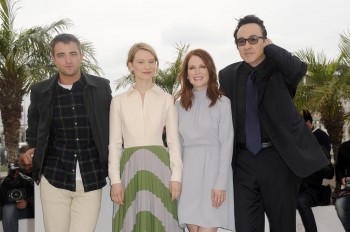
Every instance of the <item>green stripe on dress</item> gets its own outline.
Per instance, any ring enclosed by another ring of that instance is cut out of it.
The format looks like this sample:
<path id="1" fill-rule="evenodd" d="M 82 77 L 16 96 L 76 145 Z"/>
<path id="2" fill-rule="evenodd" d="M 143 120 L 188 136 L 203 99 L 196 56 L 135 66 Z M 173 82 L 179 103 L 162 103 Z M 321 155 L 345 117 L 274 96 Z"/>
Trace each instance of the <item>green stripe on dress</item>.
<path id="1" fill-rule="evenodd" d="M 159 219 L 151 214 L 150 212 L 138 212 L 136 216 L 136 223 L 133 229 L 133 232 L 147 232 L 151 231 L 158 232 L 166 232 L 164 227 Z"/>
<path id="2" fill-rule="evenodd" d="M 148 150 L 154 154 L 156 156 L 170 169 L 170 162 L 169 155 L 165 148 L 161 146 L 141 146 L 139 147 L 134 147 L 126 148 L 123 152 L 120 163 L 120 171 L 121 175 L 123 174 L 125 167 L 128 161 L 134 153 L 138 150 L 144 149 Z"/>
<path id="3" fill-rule="evenodd" d="M 135 170 L 135 175 L 130 180 L 124 190 L 124 205 L 119 205 L 118 209 L 114 218 L 113 219 L 113 231 L 122 231 L 124 227 L 125 217 L 129 209 L 137 200 L 137 193 L 141 191 L 148 191 L 161 201 L 166 211 L 174 218 L 171 219 L 177 221 L 177 202 L 171 200 L 171 195 L 169 191 L 169 186 L 165 186 L 157 175 L 147 170 L 139 169 L 141 170 Z M 158 146 L 143 146 L 139 147 L 126 148 L 123 152 L 120 165 L 121 175 L 123 177 L 126 166 L 135 153 L 140 150 L 148 150 L 144 152 L 156 156 L 170 171 L 170 161 L 168 152 L 164 147 Z M 133 230 L 136 231 L 165 231 L 165 228 L 160 219 L 151 212 L 147 211 L 139 211 L 135 217 L 136 222 L 135 222 Z M 169 181 L 170 183 L 170 176 Z"/>

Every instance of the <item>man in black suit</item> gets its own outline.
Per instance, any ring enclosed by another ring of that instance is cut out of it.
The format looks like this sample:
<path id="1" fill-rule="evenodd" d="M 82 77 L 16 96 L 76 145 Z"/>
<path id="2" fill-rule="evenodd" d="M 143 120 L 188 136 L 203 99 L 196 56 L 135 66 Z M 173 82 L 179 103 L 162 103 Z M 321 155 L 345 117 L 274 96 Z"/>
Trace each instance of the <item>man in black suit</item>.
<path id="1" fill-rule="evenodd" d="M 312 208 L 313 207 L 321 205 L 328 205 L 330 201 L 331 192 L 331 188 L 328 186 L 322 186 L 323 179 L 332 179 L 334 175 L 334 168 L 331 162 L 331 156 L 330 154 L 331 146 L 329 137 L 326 132 L 320 129 L 315 129 L 313 124 L 313 120 L 310 112 L 306 110 L 303 110 L 303 116 L 306 124 L 312 132 L 323 150 L 325 155 L 329 161 L 328 165 L 309 176 L 302 179 L 297 204 L 297 208 L 299 212 L 301 218 L 306 232 L 318 232 L 315 218 L 313 213 Z"/>
<path id="2" fill-rule="evenodd" d="M 311 113 L 307 110 L 303 110 L 303 117 L 305 121 L 306 124 L 312 132 L 316 138 L 321 147 L 325 148 L 326 149 L 329 154 L 331 150 L 331 143 L 328 134 L 319 128 L 315 128 L 314 124 L 313 123 L 313 119 Z"/>
<path id="3" fill-rule="evenodd" d="M 300 115 L 293 102 L 293 98 L 298 84 L 306 72 L 307 66 L 296 57 L 292 55 L 287 51 L 273 44 L 267 37 L 267 33 L 262 20 L 252 15 L 248 15 L 238 21 L 238 25 L 234 33 L 235 42 L 241 57 L 244 61 L 231 64 L 219 72 L 221 90 L 231 99 L 233 121 L 235 130 L 233 167 L 234 173 L 235 220 L 237 232 L 257 232 L 264 231 L 264 212 L 268 216 L 271 231 L 280 232 L 296 232 L 296 209 L 300 178 L 308 176 L 328 164 L 327 160 L 316 140 Z"/>

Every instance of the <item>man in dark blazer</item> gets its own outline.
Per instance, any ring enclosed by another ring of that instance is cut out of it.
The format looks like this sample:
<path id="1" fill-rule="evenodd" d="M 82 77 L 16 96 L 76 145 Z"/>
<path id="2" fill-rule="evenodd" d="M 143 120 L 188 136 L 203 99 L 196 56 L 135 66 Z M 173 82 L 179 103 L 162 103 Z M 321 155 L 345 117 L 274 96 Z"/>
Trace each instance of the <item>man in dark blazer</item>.
<path id="1" fill-rule="evenodd" d="M 310 112 L 307 110 L 303 110 L 303 117 L 306 124 L 315 137 L 319 144 L 323 150 L 325 155 L 329 161 L 328 165 L 307 177 L 302 179 L 297 203 L 297 207 L 306 232 L 317 232 L 317 226 L 315 218 L 313 213 L 312 208 L 313 207 L 321 205 L 328 205 L 330 201 L 331 193 L 331 187 L 322 185 L 324 179 L 332 179 L 334 175 L 334 168 L 331 162 L 331 157 L 330 153 L 331 149 L 331 145 L 329 137 L 327 133 L 320 129 L 316 129 L 313 124 L 313 119 Z"/>
<path id="2" fill-rule="evenodd" d="M 32 177 L 40 187 L 41 202 L 43 207 L 44 224 L 46 232 L 85 231 L 95 231 L 96 224 L 98 219 L 102 194 L 102 189 L 106 184 L 106 179 L 108 172 L 109 110 L 112 96 L 109 81 L 103 78 L 87 74 L 81 71 L 81 63 L 83 59 L 80 42 L 73 34 L 59 34 L 51 42 L 52 60 L 58 70 L 57 74 L 48 79 L 34 84 L 31 89 L 31 101 L 28 111 L 28 127 L 26 137 L 30 149 L 24 155 L 25 165 L 32 165 Z"/>
<path id="3" fill-rule="evenodd" d="M 231 64 L 219 72 L 220 89 L 231 99 L 233 123 L 235 128 L 234 153 L 232 164 L 234 175 L 235 220 L 237 232 L 259 232 L 264 231 L 264 212 L 268 216 L 271 231 L 280 232 L 296 232 L 296 209 L 300 178 L 308 176 L 329 163 L 315 138 L 310 131 L 293 103 L 293 99 L 298 83 L 306 73 L 307 65 L 285 50 L 273 44 L 267 37 L 267 33 L 262 20 L 252 15 L 248 15 L 238 21 L 238 25 L 234 33 L 235 42 L 241 57 L 244 61 Z M 258 149 L 251 146 L 252 136 L 259 141 Z M 255 100 L 252 94 L 255 90 L 257 96 Z M 256 124 L 255 129 L 246 129 Z"/>

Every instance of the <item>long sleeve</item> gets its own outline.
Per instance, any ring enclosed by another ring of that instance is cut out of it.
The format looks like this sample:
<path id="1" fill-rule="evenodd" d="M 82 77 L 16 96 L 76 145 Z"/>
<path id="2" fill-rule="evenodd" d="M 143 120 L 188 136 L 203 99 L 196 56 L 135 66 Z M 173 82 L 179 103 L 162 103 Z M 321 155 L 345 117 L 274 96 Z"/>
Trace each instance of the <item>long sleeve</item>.
<path id="1" fill-rule="evenodd" d="M 286 50 L 274 44 L 270 44 L 264 48 L 264 52 L 267 58 L 271 60 L 273 64 L 272 65 L 276 66 L 277 70 L 281 72 L 286 82 L 292 89 L 296 88 L 298 84 L 302 78 L 306 73 L 307 69 L 307 65 L 298 58 Z"/>
<path id="2" fill-rule="evenodd" d="M 233 129 L 231 107 L 230 101 L 227 97 L 222 97 L 217 104 L 220 104 L 220 109 L 219 130 L 220 150 L 219 173 L 217 180 L 214 186 L 214 189 L 226 190 L 227 184 L 228 175 L 231 175 L 230 168 L 231 170 L 231 163 L 233 152 L 233 140 L 234 136 Z"/>
<path id="3" fill-rule="evenodd" d="M 39 114 L 37 110 L 37 104 L 39 100 L 36 88 L 37 85 L 33 85 L 31 89 L 30 100 L 30 104 L 28 108 L 28 127 L 26 131 L 26 139 L 28 144 L 30 148 L 35 148 L 36 146 L 37 130 L 39 118 Z"/>
<path id="4" fill-rule="evenodd" d="M 170 157 L 170 167 L 172 171 L 171 181 L 181 181 L 182 167 L 182 163 L 178 131 L 178 115 L 174 103 L 173 96 L 162 91 L 156 84 L 152 89 L 147 90 L 143 102 L 139 92 L 131 87 L 128 91 L 113 98 L 111 103 L 110 112 L 110 123 L 109 164 L 108 172 L 112 184 L 121 182 L 120 163 L 123 148 L 127 148 L 139 146 L 149 146 L 147 145 L 163 146 L 162 134 L 164 126 L 166 127 L 167 141 Z"/>
<path id="5" fill-rule="evenodd" d="M 120 174 L 120 161 L 122 150 L 123 139 L 122 134 L 122 123 L 120 109 L 120 98 L 121 97 L 117 96 L 112 99 L 111 103 L 110 112 L 110 124 L 109 145 L 108 168 L 108 172 L 111 184 L 112 185 L 116 183 L 121 183 Z"/>
<path id="6" fill-rule="evenodd" d="M 167 105 L 169 106 L 166 119 L 166 124 L 167 142 L 169 150 L 170 158 L 170 165 L 172 172 L 171 181 L 176 181 L 181 182 L 182 176 L 182 171 L 183 165 L 182 163 L 181 152 L 179 136 L 178 125 L 178 114 L 175 106 L 174 101 L 172 96 L 169 96 L 169 101 L 168 99 Z"/>
<path id="7" fill-rule="evenodd" d="M 332 164 L 330 162 L 330 164 L 323 168 L 318 171 L 317 174 L 321 177 L 319 178 L 332 179 L 334 176 L 334 168 Z"/>
<path id="8" fill-rule="evenodd" d="M 184 140 L 180 132 L 180 131 L 178 132 L 179 136 L 181 156 L 183 159 L 184 149 Z M 180 104 L 181 104 L 180 101 L 177 101 L 176 104 L 175 104 L 178 115 L 179 117 L 179 111 L 181 107 Z M 179 123 L 179 118 L 178 120 L 178 125 Z"/>

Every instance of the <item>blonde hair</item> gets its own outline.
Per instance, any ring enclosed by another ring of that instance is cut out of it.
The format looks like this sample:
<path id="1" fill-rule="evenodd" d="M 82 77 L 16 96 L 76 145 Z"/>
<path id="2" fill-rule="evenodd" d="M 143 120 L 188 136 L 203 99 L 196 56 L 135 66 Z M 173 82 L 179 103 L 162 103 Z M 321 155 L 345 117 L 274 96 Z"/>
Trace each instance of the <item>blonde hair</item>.
<path id="1" fill-rule="evenodd" d="M 127 67 L 129 62 L 133 62 L 135 55 L 138 51 L 143 50 L 150 52 L 150 53 L 154 56 L 157 67 L 159 63 L 157 55 L 153 47 L 148 44 L 141 42 L 142 43 L 137 43 L 133 45 L 130 49 L 128 53 L 128 58 L 126 62 Z"/>

